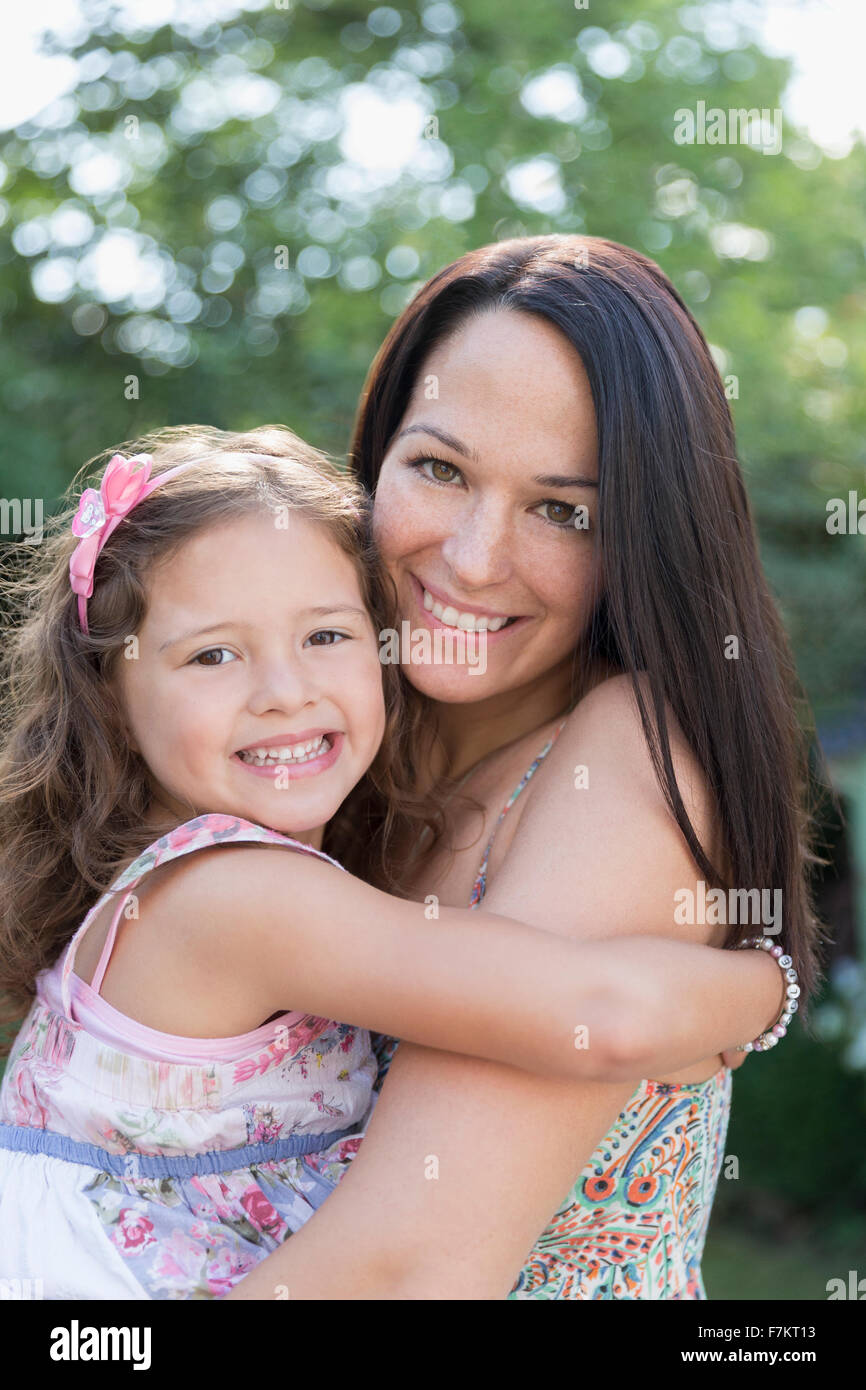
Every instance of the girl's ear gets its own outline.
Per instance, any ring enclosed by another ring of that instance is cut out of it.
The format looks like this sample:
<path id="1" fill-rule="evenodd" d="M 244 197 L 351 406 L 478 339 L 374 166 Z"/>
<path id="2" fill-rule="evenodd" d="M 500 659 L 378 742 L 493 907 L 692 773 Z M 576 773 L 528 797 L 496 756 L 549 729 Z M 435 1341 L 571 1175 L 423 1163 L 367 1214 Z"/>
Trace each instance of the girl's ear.
<path id="1" fill-rule="evenodd" d="M 140 754 L 141 751 L 136 741 L 127 721 L 121 694 L 116 681 L 110 681 L 109 686 L 114 703 L 116 715 L 119 721 L 121 730 L 133 752 Z"/>

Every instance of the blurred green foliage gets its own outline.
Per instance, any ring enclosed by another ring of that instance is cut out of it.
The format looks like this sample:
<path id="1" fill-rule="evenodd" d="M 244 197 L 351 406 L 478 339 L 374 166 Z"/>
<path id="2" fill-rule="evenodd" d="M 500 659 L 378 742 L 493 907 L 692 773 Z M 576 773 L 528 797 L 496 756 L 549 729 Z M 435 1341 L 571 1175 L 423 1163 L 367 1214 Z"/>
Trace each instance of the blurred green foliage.
<path id="1" fill-rule="evenodd" d="M 678 109 L 778 109 L 788 64 L 764 55 L 744 28 L 715 4 L 672 5 L 666 0 L 595 0 L 586 12 L 548 1 L 508 11 L 488 0 L 375 9 L 352 3 L 237 8 L 221 3 L 219 23 L 204 0 L 197 22 L 136 31 L 105 0 L 90 0 L 87 23 L 62 44 L 80 63 L 77 88 L 5 137 L 4 225 L 0 231 L 0 376 L 5 417 L 1 482 L 5 496 L 57 496 L 86 458 L 155 424 L 205 421 L 234 429 L 278 419 L 337 455 L 343 452 L 364 375 L 392 319 L 419 283 L 465 250 L 509 235 L 581 230 L 630 244 L 656 258 L 693 308 L 738 396 L 732 402 L 765 556 L 812 700 L 822 703 L 863 686 L 866 669 L 866 539 L 826 534 L 826 500 L 866 486 L 865 149 L 831 159 L 785 122 L 782 152 L 772 156 L 748 145 L 676 144 Z M 129 399 L 128 377 L 139 377 L 139 399 Z"/>
<path id="2" fill-rule="evenodd" d="M 825 1299 L 829 1279 L 846 1278 L 849 1267 L 862 1269 L 866 1241 L 866 1090 L 863 1073 L 846 1067 L 840 1043 L 815 1044 L 795 1022 L 781 1046 L 749 1060 L 734 1074 L 732 1107 L 723 1165 L 707 1240 L 703 1274 L 710 1298 Z"/>

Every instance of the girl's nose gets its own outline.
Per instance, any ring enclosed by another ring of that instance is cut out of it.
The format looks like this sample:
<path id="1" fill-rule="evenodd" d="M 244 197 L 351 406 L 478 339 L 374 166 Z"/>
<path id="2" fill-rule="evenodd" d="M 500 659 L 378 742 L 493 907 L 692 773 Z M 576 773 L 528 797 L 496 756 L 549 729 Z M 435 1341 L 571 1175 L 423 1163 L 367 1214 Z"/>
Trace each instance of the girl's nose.
<path id="1" fill-rule="evenodd" d="M 319 695 L 318 687 L 309 668 L 301 661 L 280 661 L 259 669 L 256 674 L 248 701 L 249 710 L 255 714 L 263 714 L 275 710 L 290 715 L 316 702 Z"/>

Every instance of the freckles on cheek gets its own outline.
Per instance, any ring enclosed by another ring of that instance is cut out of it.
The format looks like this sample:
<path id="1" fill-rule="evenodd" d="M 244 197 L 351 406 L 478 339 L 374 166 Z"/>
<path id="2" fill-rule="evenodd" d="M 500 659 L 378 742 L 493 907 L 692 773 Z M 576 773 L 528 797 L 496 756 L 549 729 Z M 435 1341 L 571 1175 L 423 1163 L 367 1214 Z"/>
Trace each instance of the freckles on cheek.
<path id="1" fill-rule="evenodd" d="M 534 570 L 531 587 L 556 629 L 576 638 L 582 632 L 591 602 L 593 579 L 591 567 L 584 565 L 561 566 L 557 572 L 547 563 Z"/>
<path id="2" fill-rule="evenodd" d="M 381 558 L 386 564 L 397 556 L 401 548 L 400 541 L 399 508 L 390 504 L 379 508 L 374 517 L 373 536 L 374 542 Z"/>
<path id="3" fill-rule="evenodd" d="M 384 559 L 397 558 L 417 548 L 418 539 L 431 529 L 431 522 L 435 515 L 437 498 L 428 496 L 434 490 L 425 488 L 409 477 L 403 478 L 391 475 L 386 490 L 378 490 L 374 508 L 373 533 L 377 548 Z M 423 488 L 425 497 L 419 497 L 419 487 Z"/>

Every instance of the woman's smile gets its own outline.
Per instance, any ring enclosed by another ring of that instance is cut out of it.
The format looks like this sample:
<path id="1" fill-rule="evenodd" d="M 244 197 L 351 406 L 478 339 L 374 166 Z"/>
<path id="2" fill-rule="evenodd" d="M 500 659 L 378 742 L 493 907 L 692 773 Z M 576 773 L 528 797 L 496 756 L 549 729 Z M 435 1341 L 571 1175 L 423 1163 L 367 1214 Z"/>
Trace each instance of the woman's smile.
<path id="1" fill-rule="evenodd" d="M 432 628 L 448 627 L 466 631 L 483 631 L 491 638 L 530 621 L 528 617 L 507 615 L 455 601 L 440 589 L 421 582 L 413 573 L 409 572 L 415 602 L 423 621 Z"/>

